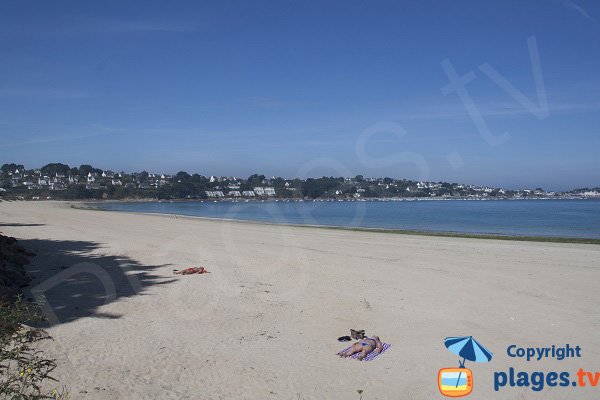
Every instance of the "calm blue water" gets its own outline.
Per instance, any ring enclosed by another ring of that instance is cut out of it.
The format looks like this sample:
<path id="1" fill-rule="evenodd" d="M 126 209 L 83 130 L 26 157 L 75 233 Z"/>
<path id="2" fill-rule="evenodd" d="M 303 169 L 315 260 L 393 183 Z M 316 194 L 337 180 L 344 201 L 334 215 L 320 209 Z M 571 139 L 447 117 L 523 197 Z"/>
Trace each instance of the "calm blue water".
<path id="1" fill-rule="evenodd" d="M 442 376 L 442 385 L 451 386 L 466 386 L 467 384 L 467 380 L 466 375 L 463 374 L 462 377 L 459 378 L 457 373 L 456 376 L 446 377 Z"/>
<path id="2" fill-rule="evenodd" d="M 600 238 L 600 200 L 513 200 L 479 201 L 454 200 L 450 201 L 400 201 L 378 202 L 277 202 L 273 201 L 229 202 L 187 202 L 101 203 L 96 205 L 104 209 L 122 211 L 160 213 L 290 224 L 307 224 L 333 226 L 401 229 L 451 232 L 570 237 L 589 238 Z"/>

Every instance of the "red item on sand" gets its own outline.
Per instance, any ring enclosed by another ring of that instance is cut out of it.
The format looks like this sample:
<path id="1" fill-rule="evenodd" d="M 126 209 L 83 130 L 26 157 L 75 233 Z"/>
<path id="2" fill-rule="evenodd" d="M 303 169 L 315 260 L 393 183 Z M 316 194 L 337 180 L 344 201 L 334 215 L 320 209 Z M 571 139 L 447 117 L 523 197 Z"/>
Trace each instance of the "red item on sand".
<path id="1" fill-rule="evenodd" d="M 194 274 L 199 274 L 210 273 L 203 267 L 191 267 L 185 269 L 181 271 L 174 271 L 175 274 L 187 275 Z"/>

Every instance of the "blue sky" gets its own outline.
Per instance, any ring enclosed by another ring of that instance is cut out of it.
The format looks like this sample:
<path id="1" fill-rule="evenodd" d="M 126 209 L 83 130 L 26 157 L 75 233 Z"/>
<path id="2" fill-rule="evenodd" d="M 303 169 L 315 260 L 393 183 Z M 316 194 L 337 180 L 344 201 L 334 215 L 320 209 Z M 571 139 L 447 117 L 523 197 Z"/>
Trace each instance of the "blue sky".
<path id="1" fill-rule="evenodd" d="M 600 2 L 583 0 L 487 2 L 475 1 L 368 2 L 364 1 L 265 1 L 138 2 L 24 1 L 0 3 L 0 162 L 19 162 L 33 168 L 51 162 L 90 163 L 101 168 L 130 171 L 175 172 L 182 170 L 207 174 L 246 176 L 254 172 L 283 176 L 353 175 L 402 177 L 515 187 L 541 186 L 552 190 L 600 184 Z M 450 65 L 458 78 L 469 78 L 463 87 L 475 108 L 457 90 L 443 90 L 451 82 L 444 65 Z"/>

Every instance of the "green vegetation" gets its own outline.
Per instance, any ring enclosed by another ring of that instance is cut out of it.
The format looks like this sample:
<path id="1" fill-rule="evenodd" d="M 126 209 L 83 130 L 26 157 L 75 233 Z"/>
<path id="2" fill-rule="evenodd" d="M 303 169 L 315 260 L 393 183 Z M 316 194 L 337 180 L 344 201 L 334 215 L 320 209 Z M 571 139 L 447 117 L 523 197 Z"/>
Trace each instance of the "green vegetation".
<path id="1" fill-rule="evenodd" d="M 323 177 L 321 178 L 309 178 L 305 180 L 302 184 L 302 194 L 307 197 L 313 199 L 323 197 L 335 197 L 335 189 L 341 189 L 345 178 Z"/>
<path id="2" fill-rule="evenodd" d="M 0 304 L 0 397 L 15 400 L 62 399 L 68 399 L 70 394 L 63 388 L 45 389 L 49 381 L 57 381 L 50 375 L 56 367 L 55 361 L 44 356 L 43 352 L 36 348 L 37 343 L 50 338 L 44 330 L 27 327 L 25 323 L 33 323 L 41 321 L 41 317 L 35 306 L 23 303 L 19 297 L 16 302 L 12 303 L 7 302 Z"/>

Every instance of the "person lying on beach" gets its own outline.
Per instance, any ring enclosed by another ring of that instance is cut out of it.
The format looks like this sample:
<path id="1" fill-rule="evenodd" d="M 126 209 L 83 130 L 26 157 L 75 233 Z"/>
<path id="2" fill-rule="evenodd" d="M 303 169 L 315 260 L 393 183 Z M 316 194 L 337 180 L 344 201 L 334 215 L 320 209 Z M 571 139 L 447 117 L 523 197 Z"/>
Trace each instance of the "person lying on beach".
<path id="1" fill-rule="evenodd" d="M 378 336 L 373 336 L 372 338 L 366 337 L 355 343 L 351 346 L 348 350 L 337 353 L 340 357 L 349 357 L 357 353 L 361 354 L 357 356 L 358 361 L 364 359 L 367 355 L 373 351 L 377 353 L 381 352 L 383 348 L 382 342 Z"/>
<path id="2" fill-rule="evenodd" d="M 192 267 L 182 270 L 173 270 L 173 273 L 176 274 L 184 275 L 197 274 L 210 273 L 203 267 Z"/>

